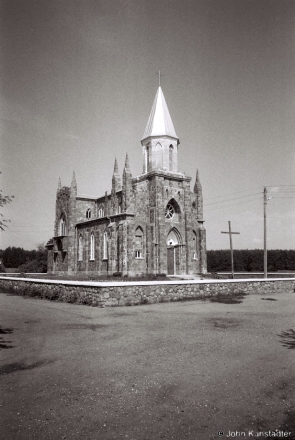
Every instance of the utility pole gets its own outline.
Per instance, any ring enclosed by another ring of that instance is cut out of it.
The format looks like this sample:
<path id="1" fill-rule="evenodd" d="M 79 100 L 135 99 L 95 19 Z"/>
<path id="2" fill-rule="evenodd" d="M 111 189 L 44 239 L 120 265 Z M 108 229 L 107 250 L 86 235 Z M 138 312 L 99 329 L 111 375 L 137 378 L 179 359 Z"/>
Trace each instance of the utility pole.
<path id="1" fill-rule="evenodd" d="M 268 198 L 267 200 L 267 189 L 268 188 L 264 187 L 264 198 L 263 196 L 264 204 L 264 278 L 267 278 L 267 210 L 266 210 Z"/>
<path id="2" fill-rule="evenodd" d="M 232 222 L 228 221 L 229 227 L 229 232 L 220 231 L 222 232 L 220 233 L 229 234 L 230 239 L 230 243 L 231 259 L 232 279 L 233 277 L 234 279 L 234 266 L 233 253 L 232 238 L 232 234 L 241 234 L 238 232 L 232 232 L 231 229 L 231 223 Z"/>

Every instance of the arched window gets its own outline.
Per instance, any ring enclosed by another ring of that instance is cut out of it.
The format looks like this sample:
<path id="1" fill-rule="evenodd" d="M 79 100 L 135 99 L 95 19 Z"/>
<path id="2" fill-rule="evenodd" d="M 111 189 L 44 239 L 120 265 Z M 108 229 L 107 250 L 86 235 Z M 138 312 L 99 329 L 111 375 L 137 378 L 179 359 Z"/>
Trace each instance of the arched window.
<path id="1" fill-rule="evenodd" d="M 91 218 L 91 210 L 88 208 L 86 212 L 86 218 L 89 219 Z"/>
<path id="2" fill-rule="evenodd" d="M 150 156 L 150 148 L 148 145 L 146 148 L 146 172 L 149 172 L 149 168 Z"/>
<path id="3" fill-rule="evenodd" d="M 156 168 L 161 169 L 163 168 L 163 149 L 161 144 L 159 143 L 157 143 L 155 149 L 155 154 Z"/>
<path id="4" fill-rule="evenodd" d="M 94 260 L 95 258 L 95 239 L 93 231 L 90 236 L 90 260 Z"/>
<path id="5" fill-rule="evenodd" d="M 102 207 L 100 207 L 98 211 L 98 216 L 99 218 L 104 217 L 104 208 Z"/>
<path id="6" fill-rule="evenodd" d="M 167 246 L 173 246 L 182 245 L 182 238 L 180 233 L 176 228 L 172 228 L 167 236 L 167 240 L 166 242 Z"/>
<path id="7" fill-rule="evenodd" d="M 78 245 L 78 261 L 82 261 L 83 259 L 83 239 L 81 235 L 79 236 Z"/>
<path id="8" fill-rule="evenodd" d="M 61 236 L 65 236 L 66 234 L 66 223 L 64 217 L 62 216 L 60 220 L 59 229 L 59 235 Z"/>
<path id="9" fill-rule="evenodd" d="M 180 221 L 180 208 L 178 204 L 174 198 L 172 198 L 168 203 L 166 206 L 165 211 L 165 219 L 167 220 Z"/>
<path id="10" fill-rule="evenodd" d="M 165 209 L 165 218 L 169 220 L 173 218 L 175 214 L 175 210 L 173 205 L 169 203 L 168 203 Z"/>
<path id="11" fill-rule="evenodd" d="M 103 259 L 108 259 L 108 236 L 106 231 L 103 236 Z"/>
<path id="12" fill-rule="evenodd" d="M 169 147 L 169 170 L 172 171 L 173 171 L 173 147 L 171 144 Z"/>
<path id="13" fill-rule="evenodd" d="M 135 258 L 143 258 L 143 231 L 141 227 L 137 227 L 136 231 L 135 232 Z"/>
<path id="14" fill-rule="evenodd" d="M 197 235 L 195 231 L 193 229 L 193 258 L 194 260 L 198 260 L 198 250 Z"/>

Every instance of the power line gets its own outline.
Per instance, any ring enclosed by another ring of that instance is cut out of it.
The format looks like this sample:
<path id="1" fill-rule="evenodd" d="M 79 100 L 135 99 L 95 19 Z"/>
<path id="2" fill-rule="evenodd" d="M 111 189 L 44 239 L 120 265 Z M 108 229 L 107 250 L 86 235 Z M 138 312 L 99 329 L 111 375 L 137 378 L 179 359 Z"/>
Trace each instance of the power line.
<path id="1" fill-rule="evenodd" d="M 235 203 L 233 204 L 232 204 L 220 207 L 206 209 L 206 213 L 208 211 L 213 211 L 223 209 L 227 209 L 225 208 L 236 206 L 241 204 L 239 203 Z M 256 201 L 261 200 L 261 198 L 255 198 L 255 199 L 241 202 L 245 204 L 247 203 L 250 203 Z"/>
<path id="2" fill-rule="evenodd" d="M 237 194 L 243 192 L 252 191 L 257 189 L 261 189 L 261 191 L 263 187 L 261 186 L 259 187 L 252 188 L 245 190 L 241 190 L 230 193 L 226 193 L 221 195 L 216 196 L 207 198 L 207 200 L 215 199 L 216 198 L 223 197 L 229 195 Z"/>
<path id="3" fill-rule="evenodd" d="M 289 198 L 294 199 L 295 197 L 283 196 L 278 197 L 274 196 L 270 198 L 273 199 L 284 199 Z"/>
<path id="4" fill-rule="evenodd" d="M 263 187 L 261 186 L 257 187 L 254 187 L 249 189 L 241 190 L 229 193 L 224 193 L 226 194 L 219 195 L 212 197 L 206 198 L 206 200 L 218 199 L 219 198 L 231 195 L 238 194 L 244 192 L 248 192 L 257 189 L 261 189 L 261 191 Z M 293 187 L 295 188 L 295 185 L 271 185 L 266 188 L 271 188 L 269 191 L 271 192 L 273 188 L 278 188 L 283 186 L 288 187 Z M 278 189 L 277 192 L 288 192 L 292 193 L 295 192 L 295 189 L 293 190 L 282 189 Z M 218 202 L 214 202 L 204 205 L 205 207 L 214 203 L 222 203 L 223 201 L 216 201 Z M 253 194 L 250 194 L 248 195 L 249 197 L 253 195 L 256 195 L 257 193 Z M 232 199 L 228 199 L 224 200 L 224 201 L 233 200 L 234 198 Z M 242 197 L 240 198 L 246 197 L 248 196 L 240 196 Z"/>
<path id="5" fill-rule="evenodd" d="M 250 197 L 255 195 L 262 194 L 262 193 L 258 192 L 260 193 L 255 193 L 239 197 L 237 197 L 229 199 L 219 201 L 203 205 L 206 206 L 207 206 L 219 203 L 223 203 L 229 201 L 235 200 L 243 198 Z"/>

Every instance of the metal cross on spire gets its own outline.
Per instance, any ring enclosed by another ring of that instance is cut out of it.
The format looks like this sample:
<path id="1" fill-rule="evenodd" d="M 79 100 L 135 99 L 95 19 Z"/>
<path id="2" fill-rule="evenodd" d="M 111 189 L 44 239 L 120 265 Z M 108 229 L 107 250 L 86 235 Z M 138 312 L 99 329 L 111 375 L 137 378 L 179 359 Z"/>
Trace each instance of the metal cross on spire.
<path id="1" fill-rule="evenodd" d="M 161 76 L 165 76 L 161 74 L 160 71 L 160 69 L 157 73 L 158 76 L 159 74 L 159 87 L 161 84 L 160 85 L 161 77 Z"/>

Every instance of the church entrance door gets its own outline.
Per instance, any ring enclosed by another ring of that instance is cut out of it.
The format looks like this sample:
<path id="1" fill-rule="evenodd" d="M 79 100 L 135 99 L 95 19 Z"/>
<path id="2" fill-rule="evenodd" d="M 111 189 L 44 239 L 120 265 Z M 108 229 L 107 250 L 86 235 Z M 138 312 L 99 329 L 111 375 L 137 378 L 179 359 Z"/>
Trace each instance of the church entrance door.
<path id="1" fill-rule="evenodd" d="M 179 232 L 176 228 L 172 228 L 174 229 L 171 229 L 167 237 L 167 243 L 166 241 L 167 249 L 167 271 L 168 275 L 171 275 L 178 274 L 180 270 L 180 246 L 182 242 L 180 233 Z"/>
<path id="2" fill-rule="evenodd" d="M 168 247 L 167 250 L 167 269 L 168 275 L 174 275 L 174 247 Z"/>

